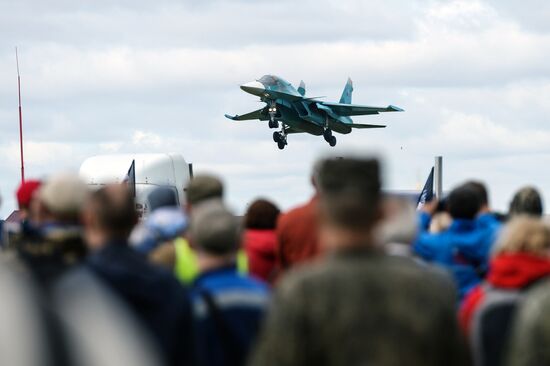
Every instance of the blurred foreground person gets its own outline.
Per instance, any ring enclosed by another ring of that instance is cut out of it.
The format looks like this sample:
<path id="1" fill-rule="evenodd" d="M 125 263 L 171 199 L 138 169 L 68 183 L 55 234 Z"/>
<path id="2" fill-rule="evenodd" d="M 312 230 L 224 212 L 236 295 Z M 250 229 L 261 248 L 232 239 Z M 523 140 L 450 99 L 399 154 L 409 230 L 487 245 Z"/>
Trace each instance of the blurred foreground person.
<path id="1" fill-rule="evenodd" d="M 468 363 L 466 350 L 457 325 L 454 308 L 455 294 L 442 284 L 440 280 L 408 259 L 384 255 L 375 244 L 375 229 L 381 218 L 379 165 L 377 160 L 364 158 L 345 158 L 340 160 L 326 160 L 321 163 L 319 177 L 320 199 L 320 241 L 329 252 L 323 261 L 289 274 L 280 284 L 251 363 L 255 366 L 283 365 L 464 365 Z"/>
<path id="2" fill-rule="evenodd" d="M 447 206 L 452 219 L 452 225 L 446 230 L 437 234 L 421 233 L 414 245 L 415 253 L 428 262 L 434 263 L 444 267 L 452 274 L 459 291 L 460 299 L 481 281 L 481 275 L 478 270 L 486 261 L 490 247 L 490 243 L 488 243 L 485 229 L 480 229 L 476 221 L 476 217 L 481 207 L 481 202 L 477 191 L 468 185 L 462 185 L 452 190 L 447 199 Z"/>
<path id="3" fill-rule="evenodd" d="M 18 205 L 19 213 L 19 217 L 22 223 L 28 222 L 31 218 L 31 205 L 34 200 L 35 202 L 35 194 L 41 186 L 41 181 L 37 180 L 27 180 L 21 183 L 16 192 L 16 196 Z M 35 219 L 30 221 L 36 221 L 36 217 L 31 219 Z"/>
<path id="4" fill-rule="evenodd" d="M 224 207 L 221 201 L 208 201 L 193 210 L 190 232 L 191 238 L 196 247 L 200 274 L 193 285 L 193 296 L 197 361 L 199 365 L 217 366 L 226 365 L 238 366 L 245 363 L 251 345 L 255 339 L 269 298 L 267 287 L 259 281 L 239 274 L 236 265 L 237 253 L 241 241 L 238 219 Z"/>
<path id="5" fill-rule="evenodd" d="M 51 313 L 40 301 L 39 292 L 34 289 L 31 282 L 26 278 L 12 271 L 6 265 L 0 265 L 0 292 L 2 296 L 2 310 L 0 314 L 0 365 L 43 366 L 49 366 L 66 365 L 68 361 L 67 356 L 62 347 L 59 347 L 59 322 L 53 318 Z"/>
<path id="6" fill-rule="evenodd" d="M 84 216 L 86 240 L 91 252 L 87 262 L 87 267 L 114 291 L 143 323 L 153 336 L 162 352 L 167 365 L 192 364 L 191 312 L 189 300 L 186 291 L 171 274 L 148 263 L 146 258 L 128 246 L 128 237 L 137 221 L 137 216 L 132 198 L 126 187 L 119 185 L 113 185 L 101 189 L 93 193 L 87 205 Z"/>
<path id="7" fill-rule="evenodd" d="M 502 350 L 506 353 L 507 359 L 505 365 L 510 366 L 550 366 L 550 330 L 550 281 L 546 280 L 527 291 L 524 298 L 519 305 L 511 331 L 510 337 L 507 348 Z"/>
<path id="8" fill-rule="evenodd" d="M 278 244 L 277 252 L 278 272 L 283 272 L 298 264 L 311 261 L 319 255 L 318 224 L 318 165 L 314 166 L 311 178 L 311 183 L 315 191 L 314 195 L 306 204 L 302 205 L 280 215 L 276 228 Z"/>
<path id="9" fill-rule="evenodd" d="M 487 188 L 485 184 L 479 181 L 470 181 L 465 183 L 466 186 L 477 192 L 480 202 L 480 208 L 476 217 L 476 222 L 479 228 L 486 230 L 486 234 L 491 246 L 495 241 L 501 227 L 501 223 L 491 209 L 489 202 L 489 196 Z"/>
<path id="10" fill-rule="evenodd" d="M 248 257 L 250 274 L 269 283 L 274 279 L 276 259 L 276 251 L 277 239 L 275 229 L 280 210 L 276 205 L 269 201 L 264 199 L 258 199 L 251 204 L 246 213 L 244 219 L 244 224 L 245 230 L 243 236 L 243 246 Z"/>
<path id="11" fill-rule="evenodd" d="M 522 187 L 518 192 L 516 192 L 510 204 L 509 211 L 509 217 L 511 218 L 515 216 L 522 215 L 530 215 L 536 217 L 541 217 L 543 213 L 543 207 L 542 198 L 538 190 L 533 187 Z"/>
<path id="12" fill-rule="evenodd" d="M 490 263 L 490 268 L 487 279 L 480 285 L 470 292 L 463 303 L 460 313 L 461 324 L 468 336 L 476 365 L 504 365 L 506 349 L 508 345 L 510 330 L 517 306 L 525 294 L 525 290 L 542 279 L 550 276 L 550 228 L 540 220 L 527 217 L 518 217 L 510 222 L 502 234 Z"/>
<path id="13" fill-rule="evenodd" d="M 2 229 L 1 247 L 7 251 L 13 249 L 15 244 L 21 242 L 21 237 L 33 234 L 38 225 L 38 200 L 37 193 L 42 183 L 37 180 L 26 180 L 20 184 L 16 192 L 16 198 L 18 206 L 18 222 L 4 222 Z"/>
<path id="14" fill-rule="evenodd" d="M 88 187 L 77 175 L 62 173 L 50 177 L 37 193 L 38 217 L 36 221 L 40 223 L 31 231 L 24 231 L 14 245 L 18 258 L 24 266 L 35 278 L 38 283 L 48 287 L 70 268 L 80 263 L 86 254 L 86 247 L 84 243 L 81 221 L 81 212 L 84 204 L 89 194 Z"/>

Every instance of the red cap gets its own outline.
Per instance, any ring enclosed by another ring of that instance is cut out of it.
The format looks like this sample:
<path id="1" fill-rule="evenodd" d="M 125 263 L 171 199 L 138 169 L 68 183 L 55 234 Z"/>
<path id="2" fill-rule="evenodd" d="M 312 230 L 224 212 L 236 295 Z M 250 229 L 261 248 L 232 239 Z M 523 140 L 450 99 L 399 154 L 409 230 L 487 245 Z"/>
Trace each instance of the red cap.
<path id="1" fill-rule="evenodd" d="M 28 207 L 35 191 L 41 186 L 41 182 L 37 180 L 27 180 L 21 184 L 16 191 L 16 195 L 19 207 Z"/>

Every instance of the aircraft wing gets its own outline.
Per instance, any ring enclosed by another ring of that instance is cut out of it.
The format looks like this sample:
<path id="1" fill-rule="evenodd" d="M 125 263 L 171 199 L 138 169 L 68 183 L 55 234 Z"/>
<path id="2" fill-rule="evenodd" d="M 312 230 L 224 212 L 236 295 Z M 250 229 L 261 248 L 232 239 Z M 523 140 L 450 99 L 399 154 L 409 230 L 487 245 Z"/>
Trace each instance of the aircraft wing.
<path id="1" fill-rule="evenodd" d="M 352 123 L 347 125 L 351 126 L 349 127 L 361 129 L 378 128 L 385 128 L 386 126 L 387 125 L 382 125 L 364 124 L 360 124 Z"/>
<path id="2" fill-rule="evenodd" d="M 365 115 L 378 114 L 381 112 L 399 112 L 404 110 L 400 108 L 392 105 L 385 107 L 378 107 L 359 105 L 339 103 L 319 102 L 321 104 L 325 106 L 330 108 L 333 112 L 341 116 L 350 116 Z"/>
<path id="3" fill-rule="evenodd" d="M 265 107 L 264 108 L 251 112 L 241 115 L 237 115 L 233 116 L 226 114 L 225 115 L 226 118 L 237 121 L 250 120 L 268 120 L 269 118 L 268 114 L 264 113 Z"/>

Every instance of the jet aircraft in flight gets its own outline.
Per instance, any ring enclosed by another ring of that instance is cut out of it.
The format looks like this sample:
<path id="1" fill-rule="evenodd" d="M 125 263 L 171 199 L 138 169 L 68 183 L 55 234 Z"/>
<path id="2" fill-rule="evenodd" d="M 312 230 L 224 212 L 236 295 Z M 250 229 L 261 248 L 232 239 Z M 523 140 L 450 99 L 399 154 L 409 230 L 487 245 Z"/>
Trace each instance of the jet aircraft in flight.
<path id="1" fill-rule="evenodd" d="M 239 86 L 243 91 L 259 97 L 267 105 L 260 109 L 241 115 L 224 115 L 228 118 L 236 121 L 251 120 L 268 121 L 269 128 L 279 128 L 280 130 L 273 133 L 273 139 L 281 150 L 287 145 L 287 135 L 295 133 L 307 133 L 319 136 L 323 136 L 330 146 L 336 146 L 336 138 L 332 133 L 349 134 L 353 128 L 363 129 L 368 128 L 384 128 L 386 125 L 364 124 L 354 123 L 350 116 L 379 114 L 381 112 L 393 112 L 404 111 L 400 108 L 392 105 L 385 107 L 377 107 L 352 104 L 353 81 L 349 78 L 338 103 L 321 101 L 318 97 L 306 97 L 305 83 L 301 81 L 297 90 L 288 82 L 281 78 L 273 75 L 266 75 L 255 81 L 249 82 Z"/>

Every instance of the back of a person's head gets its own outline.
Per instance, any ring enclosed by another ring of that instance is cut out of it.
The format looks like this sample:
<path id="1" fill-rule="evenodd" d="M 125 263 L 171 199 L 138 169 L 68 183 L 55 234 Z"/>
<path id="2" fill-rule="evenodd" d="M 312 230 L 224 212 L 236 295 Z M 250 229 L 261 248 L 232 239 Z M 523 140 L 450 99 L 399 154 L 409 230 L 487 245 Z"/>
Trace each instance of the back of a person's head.
<path id="1" fill-rule="evenodd" d="M 376 222 L 380 214 L 381 185 L 379 161 L 371 157 L 347 157 L 335 159 L 326 159 L 321 162 L 319 170 L 319 186 L 321 210 L 324 218 L 334 225 L 347 229 L 363 231 L 370 229 Z"/>
<path id="2" fill-rule="evenodd" d="M 39 193 L 39 199 L 41 203 L 49 213 L 56 219 L 62 221 L 78 221 L 82 210 L 89 195 L 89 190 L 87 186 L 76 174 L 66 173 L 61 173 L 49 177 L 45 183 L 40 188 Z"/>
<path id="3" fill-rule="evenodd" d="M 123 240 L 127 239 L 138 220 L 133 197 L 127 187 L 120 185 L 110 185 L 95 191 L 92 195 L 88 204 L 91 213 L 100 229 L 104 231 L 106 235 L 113 239 L 119 239 Z"/>
<path id="4" fill-rule="evenodd" d="M 550 225 L 537 218 L 531 216 L 521 215 L 510 220 L 501 233 L 495 247 L 494 254 L 513 253 L 527 253 L 546 257 L 550 255 Z"/>
<path id="5" fill-rule="evenodd" d="M 147 198 L 149 203 L 149 208 L 151 212 L 159 208 L 166 207 L 178 207 L 178 202 L 177 198 L 176 191 L 170 187 L 157 187 L 150 193 Z"/>
<path id="6" fill-rule="evenodd" d="M 234 253 L 238 250 L 240 243 L 240 228 L 239 221 L 232 212 L 227 209 L 221 200 L 210 200 L 198 206 L 191 214 L 190 237 L 193 243 L 198 250 L 215 256 L 222 256 Z"/>
<path id="7" fill-rule="evenodd" d="M 480 181 L 472 180 L 465 183 L 464 182 L 464 186 L 466 186 L 470 188 L 476 192 L 479 198 L 480 204 L 480 206 L 487 206 L 489 205 L 489 201 L 488 192 L 486 185 L 482 182 Z"/>
<path id="8" fill-rule="evenodd" d="M 245 215 L 244 220 L 244 227 L 248 229 L 273 229 L 275 228 L 280 211 L 276 205 L 270 201 L 265 199 L 257 199 L 250 205 Z"/>
<path id="9" fill-rule="evenodd" d="M 522 188 L 517 192 L 515 194 L 510 204 L 509 211 L 510 218 L 511 217 L 524 214 L 538 217 L 542 216 L 543 210 L 543 205 L 541 196 L 536 188 L 528 186 Z"/>
<path id="10" fill-rule="evenodd" d="M 20 209 L 24 209 L 29 208 L 31 200 L 34 198 L 34 194 L 38 191 L 41 185 L 42 184 L 40 180 L 36 180 L 30 179 L 31 180 L 26 180 L 20 184 L 16 192 L 16 196 L 18 205 Z"/>
<path id="11" fill-rule="evenodd" d="M 194 177 L 190 180 L 186 188 L 186 198 L 188 204 L 194 205 L 210 199 L 222 199 L 223 197 L 224 190 L 222 181 L 217 177 L 212 175 L 202 174 Z"/>
<path id="12" fill-rule="evenodd" d="M 480 197 L 478 191 L 470 186 L 468 183 L 457 187 L 452 190 L 448 197 L 447 202 L 448 211 L 453 219 L 466 219 L 470 220 L 475 218 L 481 207 Z"/>

